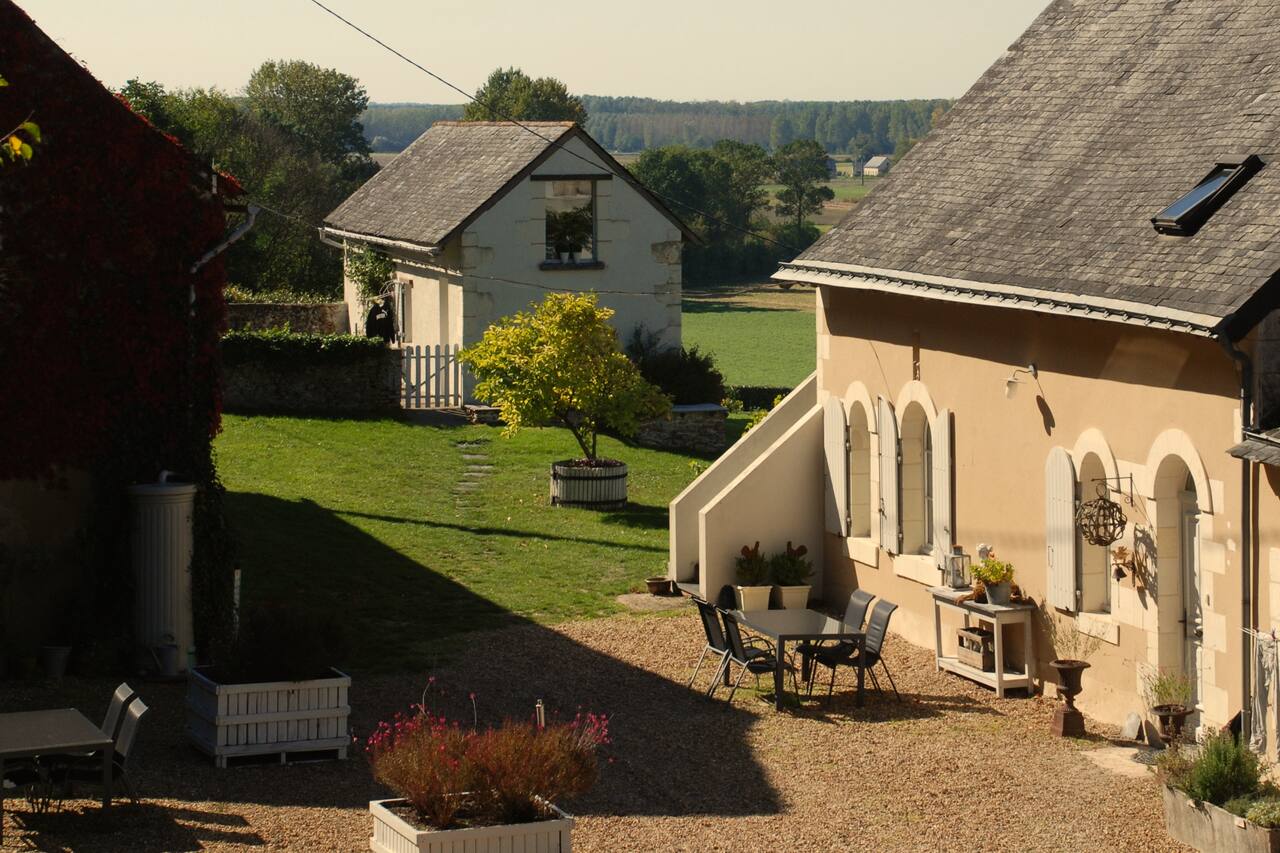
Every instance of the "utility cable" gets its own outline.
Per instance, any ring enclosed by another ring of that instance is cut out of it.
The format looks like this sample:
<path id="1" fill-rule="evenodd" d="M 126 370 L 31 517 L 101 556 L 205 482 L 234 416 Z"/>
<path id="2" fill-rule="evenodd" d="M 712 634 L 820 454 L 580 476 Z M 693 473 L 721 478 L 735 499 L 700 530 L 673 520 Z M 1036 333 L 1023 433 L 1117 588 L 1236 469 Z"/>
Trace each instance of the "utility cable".
<path id="1" fill-rule="evenodd" d="M 601 164 L 585 157 L 566 147 L 558 141 L 538 132 L 533 128 L 487 104 L 482 103 L 473 95 L 419 63 L 318 0 L 307 0 L 312 4 L 400 59 L 473 102 L 479 104 L 494 115 L 545 141 L 551 146 L 568 154 L 598 169 Z M 794 254 L 800 253 L 794 247 L 768 236 L 720 219 L 694 206 L 662 194 L 646 186 L 645 190 L 665 202 L 676 205 L 699 215 L 708 221 L 774 245 Z M 626 180 L 624 176 L 613 171 L 606 162 L 605 168 L 617 176 Z"/>

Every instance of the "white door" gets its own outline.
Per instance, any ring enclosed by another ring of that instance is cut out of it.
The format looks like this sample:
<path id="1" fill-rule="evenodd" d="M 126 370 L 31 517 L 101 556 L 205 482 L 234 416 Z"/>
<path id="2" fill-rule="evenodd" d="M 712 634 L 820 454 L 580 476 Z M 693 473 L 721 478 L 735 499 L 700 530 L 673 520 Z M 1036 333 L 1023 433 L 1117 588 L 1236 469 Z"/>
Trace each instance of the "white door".
<path id="1" fill-rule="evenodd" d="M 1182 579 L 1185 635 L 1184 667 L 1191 684 L 1192 693 L 1191 702 L 1196 711 L 1198 725 L 1203 693 L 1203 612 L 1200 570 L 1200 556 L 1197 507 L 1194 494 L 1183 493 L 1182 500 L 1180 556 L 1182 567 Z"/>

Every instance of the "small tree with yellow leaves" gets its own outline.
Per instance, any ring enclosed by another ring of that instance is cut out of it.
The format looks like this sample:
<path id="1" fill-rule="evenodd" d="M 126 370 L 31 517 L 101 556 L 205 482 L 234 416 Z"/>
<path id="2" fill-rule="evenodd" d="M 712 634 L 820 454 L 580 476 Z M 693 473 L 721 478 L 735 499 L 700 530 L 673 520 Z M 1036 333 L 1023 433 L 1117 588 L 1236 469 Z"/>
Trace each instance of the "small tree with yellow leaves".
<path id="1" fill-rule="evenodd" d="M 476 378 L 475 396 L 499 408 L 509 436 L 526 426 L 561 424 L 570 430 L 589 463 L 597 463 L 597 439 L 599 431 L 608 429 L 622 435 L 633 435 L 642 419 L 660 416 L 669 409 L 670 402 L 659 389 L 647 382 L 621 350 L 616 332 L 609 322 L 614 310 L 598 306 L 595 294 L 552 293 L 530 313 L 522 312 L 491 325 L 480 341 L 464 350 L 459 356 Z"/>

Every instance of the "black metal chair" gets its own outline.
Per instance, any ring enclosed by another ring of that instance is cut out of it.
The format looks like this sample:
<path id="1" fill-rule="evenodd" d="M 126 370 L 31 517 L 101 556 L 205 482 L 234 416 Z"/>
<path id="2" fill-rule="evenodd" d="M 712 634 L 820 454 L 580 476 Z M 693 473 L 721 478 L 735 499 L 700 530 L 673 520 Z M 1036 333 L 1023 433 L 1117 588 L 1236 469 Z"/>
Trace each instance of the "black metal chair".
<path id="1" fill-rule="evenodd" d="M 125 710 L 115 742 L 112 763 L 112 784 L 122 781 L 131 800 L 136 804 L 138 800 L 128 773 L 130 756 L 136 739 L 139 722 L 149 709 L 142 699 L 135 696 Z M 74 782 L 100 784 L 102 780 L 101 756 L 87 757 L 75 757 L 54 772 L 69 793 Z"/>
<path id="2" fill-rule="evenodd" d="M 732 612 L 723 609 L 720 613 L 724 626 L 724 632 L 728 642 L 728 653 L 724 658 L 709 695 L 713 693 L 722 673 L 727 673 L 732 663 L 738 664 L 741 668 L 727 699 L 727 704 L 731 704 L 742 679 L 749 670 L 754 674 L 758 684 L 760 675 L 774 672 L 776 665 L 776 651 L 769 642 L 759 639 L 744 642 L 738 621 Z M 793 688 L 799 694 L 794 665 L 784 658 L 783 663 L 792 676 Z"/>
<path id="3" fill-rule="evenodd" d="M 717 677 L 721 671 L 724 657 L 729 652 L 728 645 L 719 621 L 716 610 L 711 604 L 699 598 L 694 597 L 694 602 L 698 610 L 706 639 L 704 647 L 687 686 L 692 687 L 702 664 L 709 652 L 716 656 L 717 663 L 716 670 Z M 712 689 L 716 683 L 713 679 Z"/>
<path id="4" fill-rule="evenodd" d="M 114 692 L 102 725 L 102 732 L 114 740 L 117 736 L 120 726 L 123 713 L 128 704 L 138 695 L 127 683 L 122 682 Z"/>
<path id="5" fill-rule="evenodd" d="M 853 642 L 843 642 L 834 646 L 821 648 L 813 653 L 812 660 L 814 664 L 821 664 L 831 669 L 828 698 L 833 694 L 837 666 L 857 666 L 863 662 L 877 692 L 883 692 L 873 669 L 878 664 L 882 667 L 897 698 L 901 699 L 889 669 L 882 656 L 882 651 L 891 615 L 898 606 L 881 598 L 872 610 L 865 634 L 865 639 L 861 652 Z M 810 679 L 807 692 L 812 695 L 813 684 L 816 679 Z"/>
<path id="6" fill-rule="evenodd" d="M 861 629 L 865 619 L 866 611 L 875 596 L 859 588 L 851 594 L 842 620 L 847 625 Z M 802 681 L 811 682 L 811 659 L 819 649 L 831 647 L 828 641 L 805 641 L 797 645 L 797 651 L 802 657 Z M 850 640 L 837 641 L 836 646 L 843 644 L 850 647 L 851 652 L 854 645 Z M 812 692 L 810 683 L 809 695 Z"/>

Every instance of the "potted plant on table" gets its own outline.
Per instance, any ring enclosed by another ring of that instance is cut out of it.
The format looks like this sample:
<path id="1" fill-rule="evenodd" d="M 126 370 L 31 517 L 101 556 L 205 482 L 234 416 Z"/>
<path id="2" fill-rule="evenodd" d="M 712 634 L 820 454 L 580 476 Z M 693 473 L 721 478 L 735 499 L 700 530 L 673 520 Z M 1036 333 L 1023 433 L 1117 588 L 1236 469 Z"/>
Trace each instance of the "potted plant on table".
<path id="1" fill-rule="evenodd" d="M 213 757 L 217 767 L 226 767 L 230 758 L 248 755 L 285 755 L 303 752 L 333 751 L 342 760 L 350 743 L 348 722 L 350 677 L 330 665 L 341 658 L 345 644 L 341 627 L 336 621 L 288 605 L 263 605 L 251 610 L 241 619 L 238 634 L 230 644 L 216 651 L 214 665 L 193 667 L 187 674 L 187 737 L 197 749 Z"/>
<path id="2" fill-rule="evenodd" d="M 1167 746 L 1181 739 L 1186 719 L 1192 712 L 1191 701 L 1191 681 L 1185 673 L 1157 667 L 1147 671 L 1143 677 L 1145 691 L 1150 709 L 1157 717 L 1161 739 Z"/>
<path id="3" fill-rule="evenodd" d="M 550 500 L 553 505 L 606 509 L 619 509 L 627 503 L 627 466 L 621 461 L 599 457 L 597 441 L 601 431 L 610 430 L 624 436 L 633 435 L 641 421 L 661 416 L 670 409 L 670 400 L 644 379 L 620 348 L 616 332 L 608 320 L 615 312 L 597 305 L 595 294 L 551 293 L 531 313 L 521 312 L 491 325 L 478 342 L 462 351 L 459 357 L 476 378 L 475 397 L 499 409 L 507 438 L 524 427 L 554 424 L 568 428 L 582 453 L 580 458 L 557 461 L 551 464 Z"/>
<path id="4" fill-rule="evenodd" d="M 1075 697 L 1081 692 L 1083 671 L 1090 667 L 1088 660 L 1100 647 L 1101 637 L 1079 631 L 1072 619 L 1059 620 L 1056 613 L 1046 605 L 1041 604 L 1041 613 L 1055 658 L 1049 662 L 1056 673 L 1059 693 L 1065 702 L 1056 708 L 1051 731 L 1060 736 L 1082 737 L 1085 733 L 1083 716 L 1074 703 Z"/>
<path id="5" fill-rule="evenodd" d="M 980 563 L 970 569 L 975 580 L 981 583 L 986 595 L 987 603 L 995 605 L 1008 605 L 1010 601 L 1011 588 L 1014 571 L 1012 564 L 998 559 L 994 550 L 990 550 Z"/>
<path id="6" fill-rule="evenodd" d="M 374 820 L 370 849 L 384 853 L 468 849 L 570 851 L 573 820 L 554 801 L 586 792 L 597 779 L 597 749 L 609 742 L 607 717 L 592 714 L 580 715 L 569 723 L 507 722 L 486 730 L 459 724 L 419 706 L 413 714 L 380 724 L 366 744 L 375 778 L 397 794 L 397 799 L 371 801 L 369 808 Z"/>
<path id="7" fill-rule="evenodd" d="M 806 582 L 813 573 L 813 563 L 806 558 L 807 548 L 803 544 L 794 549 L 788 540 L 785 552 L 777 553 L 771 558 L 769 567 L 773 582 L 779 592 L 781 606 L 785 609 L 803 609 L 807 607 L 811 586 Z"/>
<path id="8" fill-rule="evenodd" d="M 743 545 L 735 562 L 738 583 L 736 587 L 739 609 L 744 611 L 769 609 L 769 601 L 771 589 L 769 578 L 770 572 L 770 561 L 761 555 L 759 541 L 752 546 Z"/>

